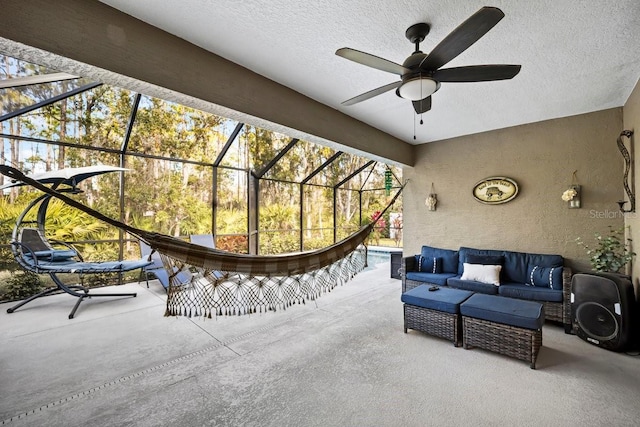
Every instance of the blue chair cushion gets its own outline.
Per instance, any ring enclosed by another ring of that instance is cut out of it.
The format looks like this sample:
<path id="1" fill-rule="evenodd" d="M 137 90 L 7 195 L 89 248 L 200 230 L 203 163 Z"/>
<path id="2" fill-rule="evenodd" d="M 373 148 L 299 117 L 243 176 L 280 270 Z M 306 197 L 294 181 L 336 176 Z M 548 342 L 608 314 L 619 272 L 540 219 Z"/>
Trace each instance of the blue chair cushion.
<path id="1" fill-rule="evenodd" d="M 401 301 L 407 304 L 425 308 L 454 314 L 459 313 L 459 308 L 461 303 L 471 296 L 474 292 L 445 288 L 440 288 L 434 291 L 429 291 L 430 286 L 426 285 L 421 285 L 402 294 Z"/>
<path id="2" fill-rule="evenodd" d="M 474 294 L 460 305 L 460 311 L 462 315 L 517 327 L 535 330 L 540 329 L 544 322 L 544 310 L 542 304 L 532 301 L 528 301 L 491 295 L 479 294 Z"/>
<path id="3" fill-rule="evenodd" d="M 170 281 L 169 276 L 166 270 L 164 268 L 160 269 L 155 269 L 148 272 L 153 274 L 159 281 L 164 288 L 168 289 L 170 285 Z M 192 275 L 188 272 L 183 270 L 177 273 L 176 276 L 177 282 L 181 284 L 189 283 L 192 277 Z"/>
<path id="4" fill-rule="evenodd" d="M 461 280 L 459 275 L 451 278 L 447 279 L 447 286 L 453 288 L 465 290 L 487 294 L 497 295 L 499 286 L 491 284 L 467 280 Z"/>
<path id="5" fill-rule="evenodd" d="M 525 284 L 537 287 L 543 287 L 558 290 L 562 290 L 563 286 L 562 280 L 563 268 L 561 267 L 542 267 L 538 265 L 530 265 L 528 268 L 527 280 Z"/>
<path id="6" fill-rule="evenodd" d="M 528 300 L 550 302 L 563 302 L 563 294 L 562 290 L 555 290 L 551 288 L 545 287 L 528 286 L 523 284 L 511 283 L 505 283 L 500 285 L 497 293 L 501 296 Z"/>
<path id="7" fill-rule="evenodd" d="M 70 258 L 51 261 L 45 258 L 41 259 L 30 257 L 24 257 L 23 260 L 26 267 L 29 268 L 44 270 L 64 270 L 67 266 L 77 264 L 80 262 Z"/>
<path id="8" fill-rule="evenodd" d="M 458 251 L 451 250 L 447 249 L 436 248 L 424 245 L 426 246 L 422 246 L 421 255 L 425 258 L 442 258 L 442 273 L 457 273 L 458 269 Z"/>
<path id="9" fill-rule="evenodd" d="M 100 262 L 78 262 L 70 260 L 64 260 L 55 262 L 47 261 L 38 262 L 37 266 L 40 270 L 44 270 L 49 272 L 68 273 L 74 273 L 83 274 L 119 272 L 129 271 L 145 267 L 151 263 L 145 259 L 139 260 L 108 261 Z"/>
<path id="10" fill-rule="evenodd" d="M 74 250 L 57 250 L 53 249 L 51 250 L 45 250 L 37 251 L 33 252 L 33 253 L 38 260 L 45 260 L 53 262 L 61 261 L 65 261 L 78 255 Z M 26 251 L 24 251 L 24 256 L 32 259 L 32 252 Z"/>
<path id="11" fill-rule="evenodd" d="M 456 275 L 453 273 L 439 273 L 439 274 L 419 272 L 406 272 L 406 279 L 422 282 L 434 284 L 441 286 L 447 286 L 447 279 Z"/>

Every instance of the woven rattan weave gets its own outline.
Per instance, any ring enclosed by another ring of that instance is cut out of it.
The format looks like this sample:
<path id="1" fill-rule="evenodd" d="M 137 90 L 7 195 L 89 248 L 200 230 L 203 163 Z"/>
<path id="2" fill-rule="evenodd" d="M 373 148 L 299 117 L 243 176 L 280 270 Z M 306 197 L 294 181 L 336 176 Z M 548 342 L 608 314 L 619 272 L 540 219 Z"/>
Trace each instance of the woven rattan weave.
<path id="1" fill-rule="evenodd" d="M 461 343 L 462 339 L 461 334 L 462 331 L 460 315 L 429 309 L 408 304 L 404 304 L 404 332 L 406 333 L 408 329 L 414 329 L 432 335 L 444 338 L 452 342 L 457 348 Z"/>
<path id="2" fill-rule="evenodd" d="M 462 316 L 463 330 L 463 345 L 465 349 L 473 347 L 481 348 L 515 358 L 530 362 L 530 367 L 534 370 L 539 350 L 542 345 L 542 330 L 533 330 L 506 325 L 466 316 Z"/>
<path id="3" fill-rule="evenodd" d="M 408 279 L 404 279 L 403 282 L 402 293 L 406 292 L 418 286 L 423 285 L 430 285 L 428 286 L 434 285 L 434 284 L 426 282 L 422 282 Z"/>

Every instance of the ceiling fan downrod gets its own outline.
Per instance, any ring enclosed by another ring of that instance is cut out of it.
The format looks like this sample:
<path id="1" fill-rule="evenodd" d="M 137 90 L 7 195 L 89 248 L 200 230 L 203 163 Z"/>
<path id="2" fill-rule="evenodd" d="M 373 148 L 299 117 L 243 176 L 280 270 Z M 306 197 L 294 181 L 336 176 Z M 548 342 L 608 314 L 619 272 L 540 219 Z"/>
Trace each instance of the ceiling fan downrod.
<path id="1" fill-rule="evenodd" d="M 405 35 L 410 42 L 415 44 L 415 53 L 420 52 L 419 45 L 425 38 L 428 34 L 430 30 L 430 26 L 425 23 L 418 23 L 411 26 L 406 30 Z"/>

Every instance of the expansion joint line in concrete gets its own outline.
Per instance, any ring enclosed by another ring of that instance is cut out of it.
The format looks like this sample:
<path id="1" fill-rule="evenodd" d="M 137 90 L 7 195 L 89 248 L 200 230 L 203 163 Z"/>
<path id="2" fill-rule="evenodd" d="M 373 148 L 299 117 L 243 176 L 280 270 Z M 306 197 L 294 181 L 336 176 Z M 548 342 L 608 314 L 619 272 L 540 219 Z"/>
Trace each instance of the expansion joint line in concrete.
<path id="1" fill-rule="evenodd" d="M 6 425 L 12 422 L 43 411 L 50 408 L 85 397 L 94 393 L 125 382 L 162 369 L 175 364 L 204 354 L 210 351 L 224 347 L 241 340 L 277 327 L 297 319 L 297 316 L 278 323 L 274 323 L 232 338 L 226 341 L 216 343 L 216 344 L 163 363 L 132 374 L 121 377 L 103 384 L 44 405 L 26 412 L 21 413 L 7 419 L 0 421 L 0 425 Z"/>

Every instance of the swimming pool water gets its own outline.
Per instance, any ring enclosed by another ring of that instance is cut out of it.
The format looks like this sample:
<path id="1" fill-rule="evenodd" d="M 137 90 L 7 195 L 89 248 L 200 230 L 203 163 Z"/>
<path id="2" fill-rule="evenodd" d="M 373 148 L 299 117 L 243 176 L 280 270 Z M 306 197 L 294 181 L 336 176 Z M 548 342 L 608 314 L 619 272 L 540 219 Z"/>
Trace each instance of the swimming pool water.
<path id="1" fill-rule="evenodd" d="M 374 250 L 369 249 L 367 259 L 367 267 L 364 269 L 367 270 L 374 269 L 376 265 L 382 263 L 386 263 L 390 262 L 390 252 L 385 252 Z"/>

